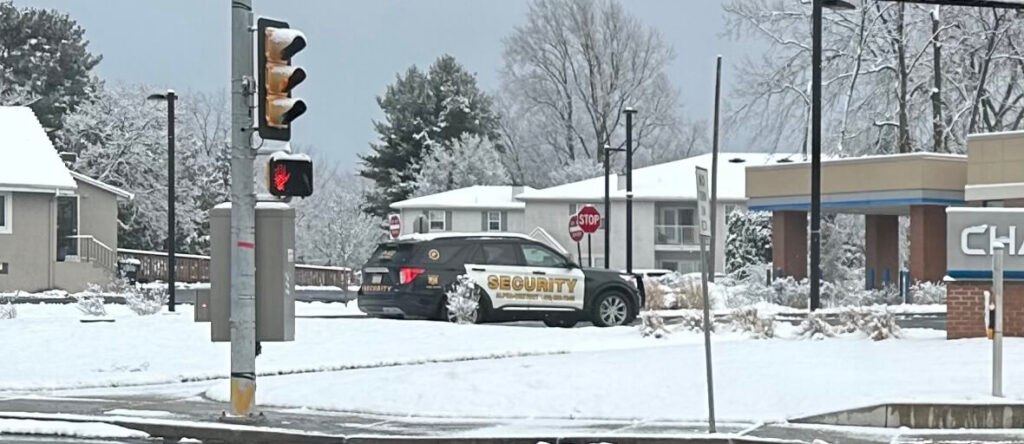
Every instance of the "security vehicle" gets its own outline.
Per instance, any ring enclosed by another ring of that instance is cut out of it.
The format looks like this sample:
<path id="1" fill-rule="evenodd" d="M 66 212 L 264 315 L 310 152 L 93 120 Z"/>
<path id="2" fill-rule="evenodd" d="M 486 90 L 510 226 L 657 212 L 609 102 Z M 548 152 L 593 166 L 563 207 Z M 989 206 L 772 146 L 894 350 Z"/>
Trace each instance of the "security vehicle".
<path id="1" fill-rule="evenodd" d="M 467 275 L 475 285 L 479 301 L 474 321 L 478 323 L 488 321 L 541 320 L 548 326 L 571 327 L 581 320 L 588 320 L 599 326 L 627 325 L 633 322 L 643 304 L 640 278 L 612 270 L 583 268 L 549 247 L 525 235 L 485 233 L 477 234 L 446 233 L 442 234 L 416 234 L 381 243 L 363 268 L 363 281 L 357 297 L 359 310 L 376 317 L 451 319 L 446 309 L 447 292 L 453 289 L 460 275 Z"/>

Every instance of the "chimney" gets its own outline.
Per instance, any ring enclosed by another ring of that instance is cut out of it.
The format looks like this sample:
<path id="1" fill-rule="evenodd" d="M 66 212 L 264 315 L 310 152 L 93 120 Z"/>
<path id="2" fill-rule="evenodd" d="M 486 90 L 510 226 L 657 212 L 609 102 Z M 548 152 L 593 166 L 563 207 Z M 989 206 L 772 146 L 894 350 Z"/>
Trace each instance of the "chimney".
<path id="1" fill-rule="evenodd" d="M 617 184 L 617 190 L 622 191 L 626 190 L 626 183 L 627 177 L 624 175 L 616 174 Z"/>

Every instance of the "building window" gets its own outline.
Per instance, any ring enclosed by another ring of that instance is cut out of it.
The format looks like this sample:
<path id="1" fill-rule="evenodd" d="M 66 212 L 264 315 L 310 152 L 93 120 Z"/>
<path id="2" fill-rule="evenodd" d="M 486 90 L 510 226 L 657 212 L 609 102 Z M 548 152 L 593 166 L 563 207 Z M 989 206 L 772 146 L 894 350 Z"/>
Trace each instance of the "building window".
<path id="1" fill-rule="evenodd" d="M 445 211 L 441 210 L 430 210 L 428 213 L 429 231 L 432 232 L 446 231 Z"/>
<path id="2" fill-rule="evenodd" d="M 689 207 L 664 207 L 657 213 L 656 230 L 656 244 L 661 245 L 694 245 L 698 243 L 698 234 L 695 224 L 695 208 Z"/>
<path id="3" fill-rule="evenodd" d="M 0 234 L 8 234 L 12 233 L 12 193 L 0 193 Z"/>
<path id="4" fill-rule="evenodd" d="M 487 225 L 488 231 L 503 231 L 501 220 L 501 211 L 487 211 Z"/>
<path id="5" fill-rule="evenodd" d="M 679 265 L 677 261 L 661 261 L 660 264 L 660 268 L 666 270 L 674 271 L 678 271 L 679 269 Z"/>

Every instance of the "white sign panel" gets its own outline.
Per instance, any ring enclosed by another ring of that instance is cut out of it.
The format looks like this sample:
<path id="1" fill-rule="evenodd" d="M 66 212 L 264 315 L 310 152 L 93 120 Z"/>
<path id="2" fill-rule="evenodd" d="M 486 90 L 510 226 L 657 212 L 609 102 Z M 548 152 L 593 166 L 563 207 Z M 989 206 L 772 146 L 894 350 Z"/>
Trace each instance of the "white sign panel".
<path id="1" fill-rule="evenodd" d="M 699 232 L 700 236 L 711 236 L 710 205 L 710 197 L 708 189 L 708 171 L 700 167 L 696 168 L 697 201 Z"/>
<path id="2" fill-rule="evenodd" d="M 956 207 L 947 209 L 947 231 L 946 235 L 947 267 L 947 274 L 951 277 L 959 279 L 991 279 L 992 255 L 995 251 L 994 245 L 999 242 L 1005 246 L 1005 253 L 1004 275 L 1010 279 L 1024 279 L 1024 208 L 984 208 Z"/>

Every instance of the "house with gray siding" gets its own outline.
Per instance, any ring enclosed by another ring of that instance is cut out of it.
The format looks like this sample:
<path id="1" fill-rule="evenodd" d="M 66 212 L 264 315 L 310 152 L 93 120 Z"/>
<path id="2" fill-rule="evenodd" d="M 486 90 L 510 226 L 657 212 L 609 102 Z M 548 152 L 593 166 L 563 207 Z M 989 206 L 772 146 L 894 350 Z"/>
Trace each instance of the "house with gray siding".
<path id="1" fill-rule="evenodd" d="M 633 173 L 633 269 L 669 269 L 686 273 L 700 271 L 699 241 L 696 217 L 696 167 L 711 169 L 711 153 L 637 169 Z M 580 263 L 604 267 L 604 230 L 610 230 L 609 267 L 625 270 L 626 260 L 626 195 L 624 175 L 613 174 L 610 179 L 610 216 L 604 212 L 604 176 L 548 188 L 529 191 L 517 195 L 517 199 L 525 203 L 525 224 L 528 231 L 540 226 L 576 257 L 577 247 L 569 236 L 567 226 L 569 217 L 583 205 L 592 204 L 603 214 L 602 227 L 588 239 L 582 239 Z M 716 272 L 725 272 L 726 215 L 735 209 L 746 207 L 745 167 L 755 165 L 764 165 L 775 161 L 778 156 L 761 153 L 719 153 L 717 200 L 715 211 L 716 240 L 714 247 Z"/>
<path id="2" fill-rule="evenodd" d="M 511 232 L 522 233 L 526 232 L 524 213 L 525 203 L 514 198 L 517 194 L 534 190 L 528 187 L 510 186 L 474 186 L 413 198 L 391 204 L 391 208 L 397 212 L 401 220 L 402 234 L 436 232 Z"/>
<path id="3" fill-rule="evenodd" d="M 83 290 L 90 283 L 105 285 L 112 280 L 116 265 L 118 202 L 131 199 L 132 194 L 69 170 L 59 156 L 33 112 L 28 107 L 0 107 L 0 158 L 8 159 L 0 164 L 0 292 L 26 291 L 32 292 L 50 289 L 62 289 L 73 292 Z"/>

